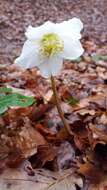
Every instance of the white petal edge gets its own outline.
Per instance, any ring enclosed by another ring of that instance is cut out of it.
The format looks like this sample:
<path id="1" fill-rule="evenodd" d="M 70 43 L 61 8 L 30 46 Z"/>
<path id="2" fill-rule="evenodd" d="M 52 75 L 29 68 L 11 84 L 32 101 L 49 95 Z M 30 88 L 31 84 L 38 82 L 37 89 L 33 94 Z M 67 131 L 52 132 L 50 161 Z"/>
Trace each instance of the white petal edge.
<path id="1" fill-rule="evenodd" d="M 44 34 L 48 33 L 52 33 L 53 31 L 53 27 L 54 29 L 55 24 L 49 21 L 45 22 L 44 24 L 37 27 L 35 27 L 29 26 L 26 31 L 25 34 L 27 38 L 33 40 L 37 40 L 41 38 Z"/>
<path id="2" fill-rule="evenodd" d="M 62 57 L 65 59 L 74 60 L 78 58 L 83 54 L 84 50 L 79 40 L 72 40 L 72 38 L 65 37 L 67 38 L 63 38 L 64 44 L 64 50 L 62 54 Z"/>
<path id="3" fill-rule="evenodd" d="M 23 48 L 22 49 L 21 55 L 17 58 L 16 57 L 15 64 L 16 64 L 24 68 L 24 69 L 31 68 L 32 68 L 39 65 L 40 63 L 39 54 L 38 56 L 39 49 L 37 44 L 35 43 L 37 42 L 33 42 L 29 40 L 27 40 L 24 44 Z"/>
<path id="4" fill-rule="evenodd" d="M 77 40 L 81 38 L 81 36 L 80 32 L 83 28 L 83 24 L 81 20 L 75 17 L 71 19 L 70 19 L 67 21 L 63 21 L 62 23 L 56 24 L 55 31 L 58 35 L 59 33 L 59 37 L 61 35 L 72 37 L 72 39 L 77 39 Z"/>

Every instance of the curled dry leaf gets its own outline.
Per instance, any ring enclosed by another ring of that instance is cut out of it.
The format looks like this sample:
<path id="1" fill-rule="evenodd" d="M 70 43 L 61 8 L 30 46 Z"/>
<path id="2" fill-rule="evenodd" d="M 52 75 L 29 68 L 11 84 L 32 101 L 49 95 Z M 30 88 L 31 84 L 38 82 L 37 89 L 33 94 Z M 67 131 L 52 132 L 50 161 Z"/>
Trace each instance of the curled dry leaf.
<path id="1" fill-rule="evenodd" d="M 55 141 L 56 139 L 56 132 L 55 134 L 52 130 L 41 124 L 36 124 L 35 127 L 44 137 L 45 135 L 45 139 L 49 142 Z"/>
<path id="2" fill-rule="evenodd" d="M 40 166 L 40 168 L 44 166 L 47 162 L 49 162 L 53 161 L 56 155 L 56 153 L 53 147 L 51 146 L 53 145 L 46 144 L 44 145 L 38 146 L 37 150 L 37 154 L 33 155 L 30 159 L 31 162 L 34 168 L 39 168 Z"/>

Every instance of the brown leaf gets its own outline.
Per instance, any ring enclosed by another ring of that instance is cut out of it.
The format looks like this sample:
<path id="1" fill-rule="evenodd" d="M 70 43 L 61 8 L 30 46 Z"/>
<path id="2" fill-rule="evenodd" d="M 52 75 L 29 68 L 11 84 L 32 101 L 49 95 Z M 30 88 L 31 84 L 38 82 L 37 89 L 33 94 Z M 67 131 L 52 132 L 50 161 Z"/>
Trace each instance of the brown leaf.
<path id="1" fill-rule="evenodd" d="M 38 154 L 36 154 L 30 158 L 30 160 L 34 168 L 37 168 L 42 167 L 47 163 L 45 162 L 49 162 L 53 161 L 56 155 L 55 149 L 51 146 L 53 145 L 46 144 L 48 145 L 44 145 L 38 146 L 37 153 Z"/>
<path id="2" fill-rule="evenodd" d="M 106 101 L 107 97 L 107 92 L 106 94 L 102 95 L 104 94 L 99 94 L 95 96 L 93 96 L 89 98 L 89 102 L 92 103 L 96 104 L 98 107 L 98 108 L 102 108 L 106 110 L 107 108 L 107 101 L 106 103 L 107 99 Z"/>
<path id="3" fill-rule="evenodd" d="M 102 175 L 102 180 L 97 183 L 99 184 L 91 184 L 93 183 L 89 184 L 88 185 L 88 190 L 107 190 L 107 177 L 105 174 L 103 177 Z"/>
<path id="4" fill-rule="evenodd" d="M 83 137 L 76 135 L 74 135 L 74 141 L 77 148 L 82 151 L 86 150 L 89 146 L 89 142 L 87 137 Z"/>
<path id="5" fill-rule="evenodd" d="M 83 108 L 85 109 L 81 109 L 75 112 L 78 113 L 83 116 L 87 114 L 94 116 L 96 112 L 96 111 L 92 109 L 93 110 L 89 109 Z"/>
<path id="6" fill-rule="evenodd" d="M 15 133 L 11 134 L 11 136 L 9 136 L 5 137 L 4 141 L 8 146 L 7 158 L 8 158 L 6 163 L 11 167 L 17 167 L 18 163 L 19 164 L 25 159 L 37 153 L 37 148 L 39 145 L 43 145 L 47 144 L 47 142 L 41 134 L 36 130 L 33 127 L 29 126 L 23 126 L 20 131 Z M 4 155 L 6 154 L 6 150 L 5 148 L 3 156 Z"/>
<path id="7" fill-rule="evenodd" d="M 55 133 L 45 126 L 44 126 L 41 124 L 36 124 L 35 127 L 45 138 L 45 140 L 46 138 L 48 142 L 51 142 L 56 140 L 56 133 Z"/>
<path id="8" fill-rule="evenodd" d="M 38 106 L 34 107 L 33 106 L 32 113 L 31 111 L 29 118 L 30 116 L 30 119 L 34 122 L 38 120 L 42 117 L 44 116 L 45 112 L 49 110 L 51 106 L 52 105 L 45 104 L 41 104 L 37 107 Z"/>
<path id="9" fill-rule="evenodd" d="M 14 145 L 14 147 L 18 147 L 22 152 L 25 158 L 34 154 L 37 152 L 37 148 L 39 145 L 43 145 L 47 143 L 43 136 L 37 131 L 34 128 L 30 127 L 23 127 L 21 131 L 17 137 L 14 137 L 13 143 Z"/>
<path id="10" fill-rule="evenodd" d="M 51 172 L 47 170 L 35 170 L 35 175 L 33 176 L 28 176 L 26 172 L 23 170 L 19 168 L 17 169 L 7 169 L 0 177 L 0 190 L 30 190 L 28 189 L 37 190 L 54 190 L 54 189 L 58 190 L 62 189 L 63 190 L 72 190 L 70 189 L 76 190 L 76 185 L 78 185 L 81 189 L 83 186 L 83 182 L 81 178 L 77 175 L 72 172 L 70 168 L 70 170 L 66 170 L 63 172 Z"/>
<path id="11" fill-rule="evenodd" d="M 90 135 L 92 147 L 94 148 L 95 147 L 97 143 L 102 143 L 103 144 L 107 143 L 107 133 L 106 128 L 103 124 L 100 128 L 100 125 L 95 125 L 91 124 L 90 123 L 89 128 L 91 131 L 90 130 L 91 137 Z"/>
<path id="12" fill-rule="evenodd" d="M 102 174 L 99 168 L 95 167 L 96 166 L 88 162 L 87 163 L 81 164 L 79 164 L 79 166 L 78 173 L 84 175 L 82 176 L 86 176 L 84 177 L 94 183 L 98 183 L 102 178 Z"/>

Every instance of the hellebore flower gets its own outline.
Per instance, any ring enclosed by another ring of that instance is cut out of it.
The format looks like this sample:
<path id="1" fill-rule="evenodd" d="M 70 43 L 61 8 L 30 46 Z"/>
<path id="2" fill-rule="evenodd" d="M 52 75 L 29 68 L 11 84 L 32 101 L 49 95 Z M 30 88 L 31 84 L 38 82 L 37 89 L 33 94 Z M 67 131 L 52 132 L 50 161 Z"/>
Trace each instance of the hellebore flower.
<path id="1" fill-rule="evenodd" d="M 45 22 L 42 26 L 36 27 L 29 26 L 26 31 L 25 34 L 27 38 L 26 42 L 24 44 L 21 55 L 15 60 L 15 63 L 20 65 L 21 66 L 26 69 L 35 67 L 35 66 L 39 68 L 42 76 L 47 78 L 52 76 L 56 76 L 60 71 L 62 67 L 63 63 L 63 59 L 67 59 L 72 60 L 76 59 L 83 54 L 83 50 L 84 51 L 80 42 L 81 35 L 80 32 L 82 30 L 83 26 L 82 22 L 77 18 L 74 18 L 67 21 L 63 21 L 62 23 L 56 23 L 56 24 L 49 21 Z"/>

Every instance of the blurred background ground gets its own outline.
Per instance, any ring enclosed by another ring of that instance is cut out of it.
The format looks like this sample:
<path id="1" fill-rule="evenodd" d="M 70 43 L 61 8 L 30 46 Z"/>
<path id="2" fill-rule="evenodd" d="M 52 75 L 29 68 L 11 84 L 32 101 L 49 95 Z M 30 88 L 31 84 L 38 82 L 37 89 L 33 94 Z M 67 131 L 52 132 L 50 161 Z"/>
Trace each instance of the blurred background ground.
<path id="1" fill-rule="evenodd" d="M 80 18 L 83 21 L 84 25 L 84 38 L 91 40 L 93 40 L 96 44 L 100 44 L 102 45 L 106 43 L 107 41 L 107 0 L 0 0 L 0 63 L 2 64 L 9 63 L 7 64 L 13 63 L 14 59 L 19 55 L 22 45 L 25 39 L 24 34 L 24 32 L 27 26 L 31 24 L 31 25 L 36 26 L 43 23 L 44 21 L 49 20 L 56 22 L 56 21 L 59 22 L 64 20 L 69 19 L 75 16 Z"/>

